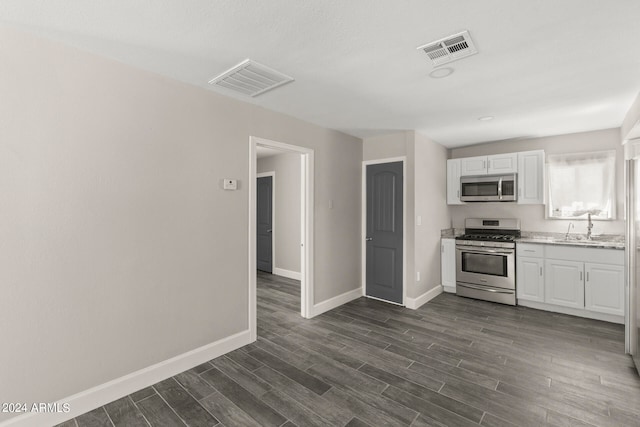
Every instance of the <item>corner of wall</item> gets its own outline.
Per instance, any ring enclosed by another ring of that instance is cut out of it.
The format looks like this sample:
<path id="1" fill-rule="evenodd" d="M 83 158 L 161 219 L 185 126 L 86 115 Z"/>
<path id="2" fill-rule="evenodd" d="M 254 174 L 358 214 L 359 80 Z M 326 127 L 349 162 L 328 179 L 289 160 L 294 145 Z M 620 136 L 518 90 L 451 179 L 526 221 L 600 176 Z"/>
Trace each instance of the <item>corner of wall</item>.
<path id="1" fill-rule="evenodd" d="M 419 133 L 414 133 L 413 159 L 414 163 L 414 208 L 413 217 L 415 221 L 414 232 L 414 265 L 412 286 L 408 291 L 407 307 L 414 305 L 420 306 L 441 293 L 442 291 L 440 276 L 440 240 L 441 230 L 449 227 L 451 222 L 449 208 L 446 202 L 446 162 L 449 155 L 447 148 L 433 141 L 429 138 Z M 416 280 L 418 271 L 420 275 L 420 281 Z"/>
<path id="2" fill-rule="evenodd" d="M 620 128 L 621 141 L 628 139 L 630 133 L 634 128 L 640 124 L 640 92 L 634 100 L 629 108 L 627 112 Z"/>

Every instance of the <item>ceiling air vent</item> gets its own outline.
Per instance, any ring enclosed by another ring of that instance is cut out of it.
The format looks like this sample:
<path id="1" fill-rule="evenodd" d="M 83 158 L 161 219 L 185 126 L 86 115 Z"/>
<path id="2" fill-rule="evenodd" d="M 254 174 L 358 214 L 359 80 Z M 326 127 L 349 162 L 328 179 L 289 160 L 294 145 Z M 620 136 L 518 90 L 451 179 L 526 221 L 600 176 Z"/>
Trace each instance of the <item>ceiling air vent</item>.
<path id="1" fill-rule="evenodd" d="M 435 67 L 437 66 L 470 56 L 478 52 L 470 36 L 469 31 L 465 31 L 446 37 L 437 41 L 426 44 L 417 48 L 423 50 L 431 60 Z"/>
<path id="2" fill-rule="evenodd" d="M 249 59 L 246 60 L 210 80 L 209 84 L 227 89 L 253 97 L 257 96 L 270 90 L 295 80 L 293 78 Z"/>

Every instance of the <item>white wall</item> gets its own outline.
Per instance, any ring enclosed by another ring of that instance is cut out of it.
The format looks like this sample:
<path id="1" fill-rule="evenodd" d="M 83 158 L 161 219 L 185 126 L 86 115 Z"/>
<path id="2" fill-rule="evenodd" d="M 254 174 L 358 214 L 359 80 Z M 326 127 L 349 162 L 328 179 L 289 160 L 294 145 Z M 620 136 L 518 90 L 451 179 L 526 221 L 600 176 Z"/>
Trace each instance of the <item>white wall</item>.
<path id="1" fill-rule="evenodd" d="M 275 172 L 275 219 L 274 223 L 275 257 L 275 268 L 297 273 L 301 272 L 301 221 L 301 155 L 294 153 L 285 153 L 257 159 L 257 172 Z"/>
<path id="2" fill-rule="evenodd" d="M 363 160 L 374 160 L 405 156 L 407 153 L 407 147 L 413 140 L 413 131 L 401 131 L 393 133 L 365 138 L 363 145 Z"/>
<path id="3" fill-rule="evenodd" d="M 624 234 L 624 169 L 623 148 L 621 144 L 620 129 L 612 129 L 519 140 L 511 140 L 475 145 L 451 150 L 451 158 L 466 157 L 542 149 L 548 154 L 553 154 L 610 150 L 616 150 L 616 175 L 617 219 L 612 221 L 595 221 L 593 233 L 609 233 Z M 471 217 L 513 217 L 521 219 L 521 226 L 523 231 L 533 231 L 566 232 L 570 220 L 548 220 L 544 218 L 544 205 L 520 205 L 512 203 L 474 203 L 472 204 L 450 206 L 452 225 L 457 228 L 464 228 L 464 218 Z M 586 221 L 573 220 L 575 227 L 572 232 L 581 233 L 586 233 Z"/>
<path id="4" fill-rule="evenodd" d="M 4 27 L 0 31 L 3 58 L 0 70 L 0 239 L 0 328 L 3 346 L 0 356 L 0 400 L 10 402 L 52 402 L 247 329 L 248 323 L 248 215 L 249 139 L 251 135 L 315 149 L 315 304 L 360 286 L 360 208 L 362 140 L 267 110 Z M 239 178 L 239 191 L 222 191 L 221 178 Z M 334 210 L 329 210 L 326 202 L 333 198 Z M 12 415 L 0 414 L 0 422 Z"/>
<path id="5" fill-rule="evenodd" d="M 415 270 L 421 272 L 421 282 L 416 282 L 413 289 L 408 296 L 416 298 L 441 284 L 441 254 L 440 250 L 441 230 L 450 226 L 449 210 L 446 201 L 446 162 L 448 153 L 446 148 L 432 141 L 419 133 L 415 133 L 415 148 L 414 152 L 415 164 L 415 217 L 421 216 L 422 225 L 415 224 Z"/>

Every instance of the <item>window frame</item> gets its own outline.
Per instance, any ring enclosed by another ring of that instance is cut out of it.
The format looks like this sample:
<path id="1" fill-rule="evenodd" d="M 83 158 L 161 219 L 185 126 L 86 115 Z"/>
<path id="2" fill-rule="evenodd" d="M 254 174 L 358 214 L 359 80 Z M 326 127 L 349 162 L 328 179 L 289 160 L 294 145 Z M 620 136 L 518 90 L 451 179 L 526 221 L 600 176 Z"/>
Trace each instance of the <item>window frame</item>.
<path id="1" fill-rule="evenodd" d="M 545 219 L 558 220 L 569 220 L 586 219 L 589 212 L 592 211 L 592 221 L 613 221 L 617 220 L 617 187 L 616 183 L 617 179 L 616 173 L 617 161 L 617 150 L 601 150 L 599 151 L 551 154 L 547 155 L 545 169 L 546 176 L 545 195 Z M 551 188 L 552 184 L 550 169 L 555 162 L 560 163 L 560 160 L 556 161 L 556 159 L 564 158 L 570 161 L 583 161 L 591 159 L 602 159 L 612 162 L 610 170 L 611 178 L 609 202 L 610 203 L 609 216 L 605 218 L 597 215 L 593 213 L 594 209 L 586 209 L 579 214 L 574 216 L 553 216 L 553 206 L 551 201 L 552 197 L 552 192 Z"/>

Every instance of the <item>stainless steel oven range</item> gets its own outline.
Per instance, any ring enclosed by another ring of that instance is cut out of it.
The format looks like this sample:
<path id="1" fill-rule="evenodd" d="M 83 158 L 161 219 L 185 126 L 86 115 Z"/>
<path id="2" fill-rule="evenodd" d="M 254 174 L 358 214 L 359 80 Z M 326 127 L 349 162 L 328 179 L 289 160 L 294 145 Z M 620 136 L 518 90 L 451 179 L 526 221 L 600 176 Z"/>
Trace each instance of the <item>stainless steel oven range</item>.
<path id="1" fill-rule="evenodd" d="M 516 219 L 488 219 L 470 218 L 465 220 L 465 234 L 456 238 L 456 291 L 457 295 L 512 305 L 516 305 L 515 254 L 515 239 L 520 236 L 520 221 Z"/>

